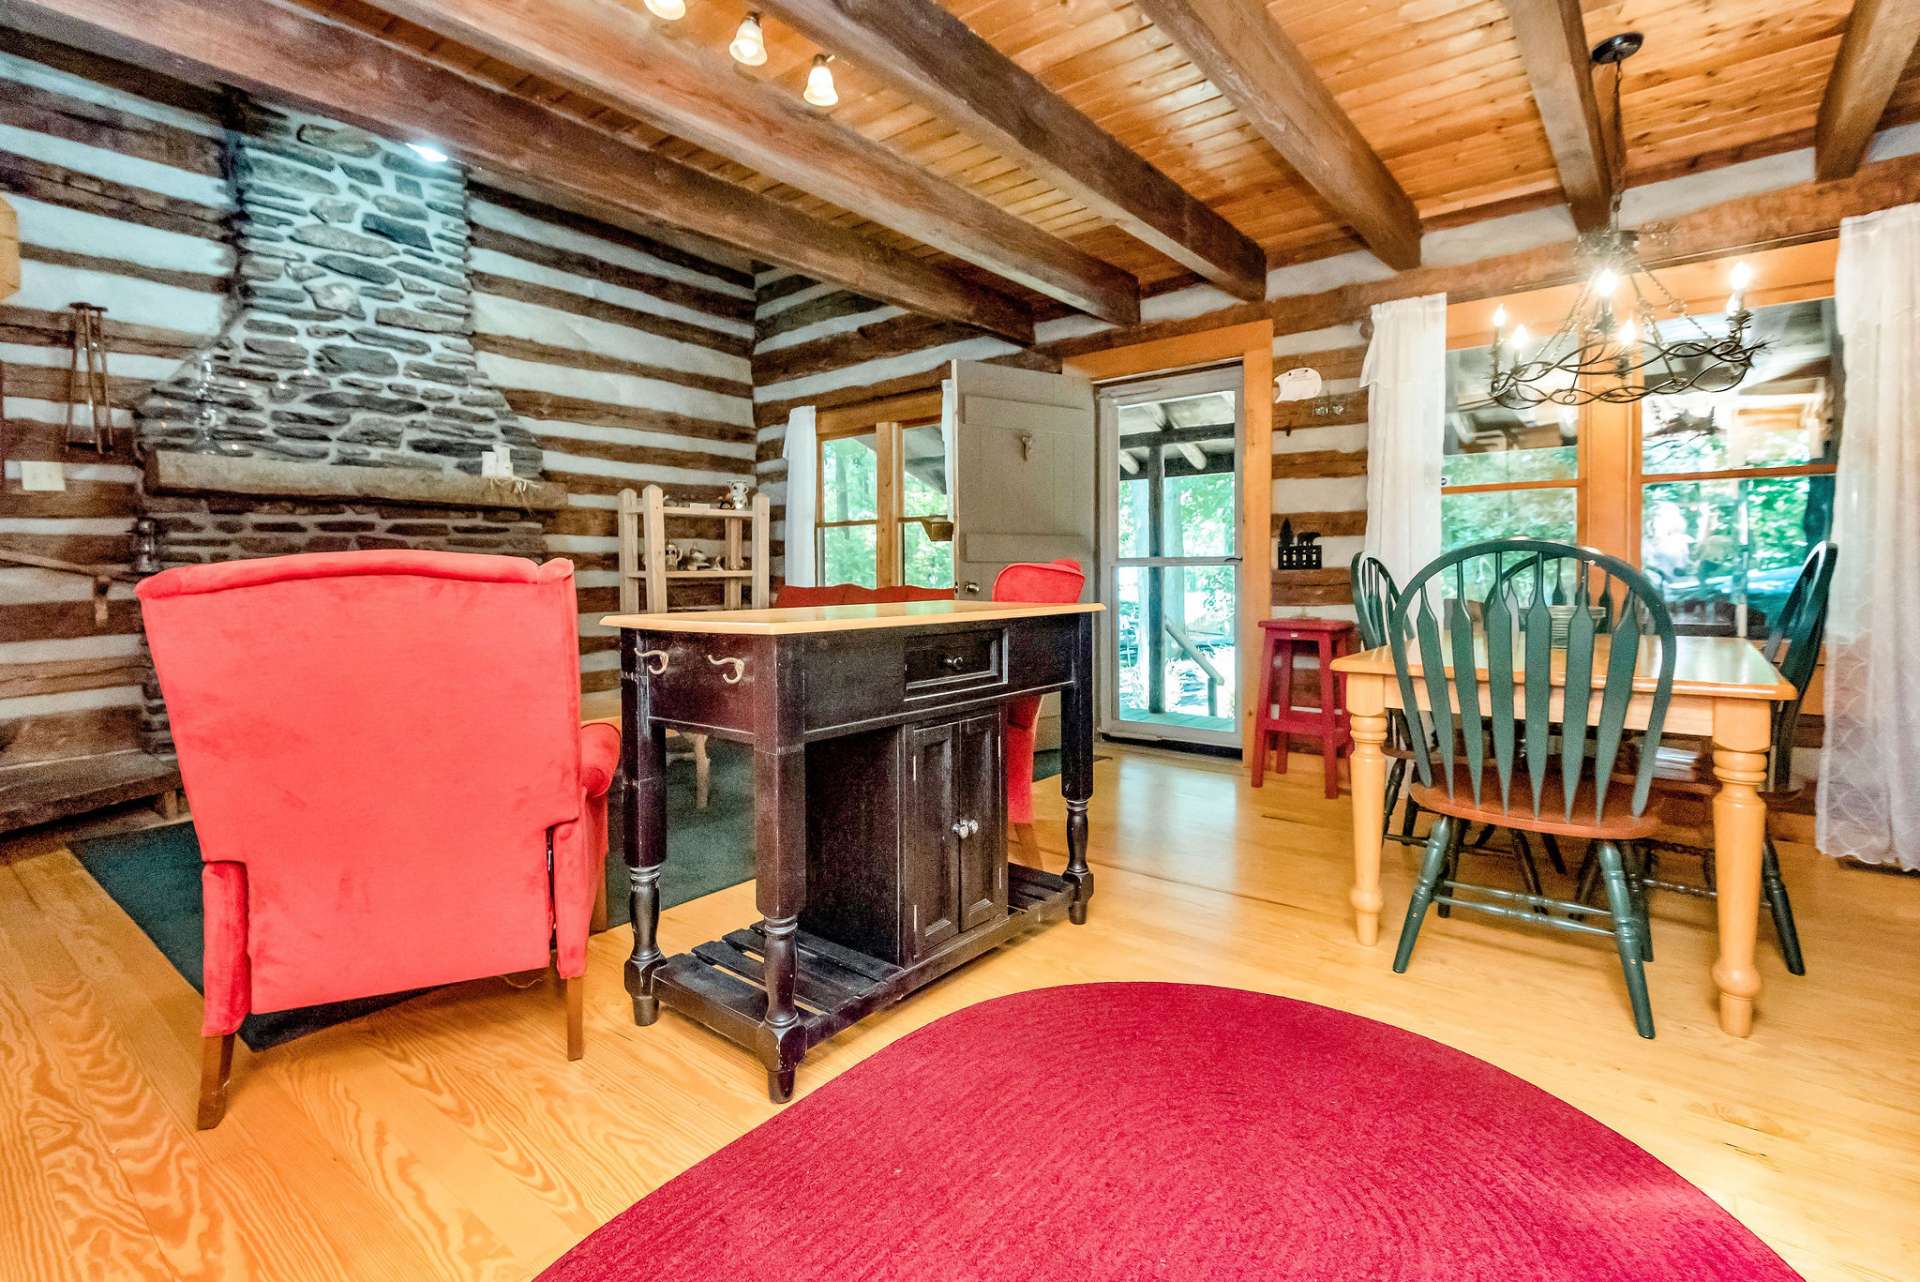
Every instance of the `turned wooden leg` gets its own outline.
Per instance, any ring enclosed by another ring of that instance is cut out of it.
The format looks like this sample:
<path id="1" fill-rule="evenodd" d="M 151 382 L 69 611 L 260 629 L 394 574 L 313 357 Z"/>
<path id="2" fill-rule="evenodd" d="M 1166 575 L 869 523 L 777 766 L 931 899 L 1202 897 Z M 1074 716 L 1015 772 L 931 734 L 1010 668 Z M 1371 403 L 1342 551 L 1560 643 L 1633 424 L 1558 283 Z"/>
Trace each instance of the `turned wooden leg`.
<path id="1" fill-rule="evenodd" d="M 710 789 L 711 765 L 709 751 L 709 737 L 705 735 L 694 735 L 693 740 L 696 780 L 696 810 L 704 811 L 708 808 Z"/>
<path id="2" fill-rule="evenodd" d="M 1751 1033 L 1755 1001 L 1762 987 L 1755 959 L 1767 806 L 1757 790 L 1766 781 L 1767 704 L 1726 712 L 1726 700 L 1716 711 L 1714 742 L 1714 772 L 1721 785 L 1713 803 L 1719 954 L 1711 972 L 1719 993 L 1719 1022 L 1725 1032 L 1743 1038 Z"/>
<path id="3" fill-rule="evenodd" d="M 1068 856 L 1064 879 L 1075 887 L 1075 895 L 1069 906 L 1069 920 L 1074 924 L 1085 924 L 1095 883 L 1087 861 L 1088 806 L 1093 784 L 1093 716 L 1092 615 L 1079 615 L 1076 622 L 1073 663 L 1073 682 L 1062 691 L 1062 791 L 1066 804 L 1066 840 Z"/>
<path id="4" fill-rule="evenodd" d="M 1349 720 L 1354 744 L 1350 765 L 1352 786 L 1354 882 L 1349 899 L 1355 911 L 1355 935 L 1364 946 L 1377 944 L 1382 901 L 1380 878 L 1386 760 L 1382 747 L 1388 723 L 1380 704 L 1379 680 L 1355 678 L 1348 682 L 1349 699 L 1354 703 Z M 1360 710 L 1362 699 L 1371 703 L 1370 710 Z"/>
<path id="5" fill-rule="evenodd" d="M 205 1131 L 216 1127 L 223 1119 L 226 1108 L 235 1034 L 203 1038 L 201 1073 L 196 1128 Z"/>
<path id="6" fill-rule="evenodd" d="M 781 1104 L 791 1098 L 795 1071 L 806 1051 L 807 1033 L 795 1004 L 798 916 L 805 904 L 807 843 L 805 752 L 797 745 L 784 751 L 755 750 L 756 853 L 757 857 L 756 902 L 763 916 L 763 982 L 767 997 L 764 1017 L 757 1029 L 754 1048 L 767 1071 L 770 1100 Z"/>
<path id="7" fill-rule="evenodd" d="M 566 1014 L 567 1056 L 570 1062 L 580 1060 L 584 1053 L 584 976 L 562 979 Z"/>
<path id="8" fill-rule="evenodd" d="M 635 1024 L 650 1025 L 658 1018 L 659 1002 L 654 990 L 654 974 L 664 958 L 657 944 L 659 903 L 658 877 L 666 855 L 665 806 L 665 731 L 650 720 L 650 688 L 640 660 L 640 633 L 623 629 L 620 637 L 622 706 L 621 801 L 624 833 L 623 857 L 628 867 L 633 947 L 625 968 L 624 983 L 632 999 Z"/>

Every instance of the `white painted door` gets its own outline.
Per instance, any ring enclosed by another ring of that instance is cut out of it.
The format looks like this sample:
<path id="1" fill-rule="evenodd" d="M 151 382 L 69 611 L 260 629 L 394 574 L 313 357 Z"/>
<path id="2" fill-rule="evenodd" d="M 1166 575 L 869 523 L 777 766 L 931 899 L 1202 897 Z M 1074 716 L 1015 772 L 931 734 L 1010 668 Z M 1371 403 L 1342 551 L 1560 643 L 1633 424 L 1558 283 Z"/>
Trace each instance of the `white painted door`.
<path id="1" fill-rule="evenodd" d="M 1010 563 L 1075 559 L 1093 577 L 1095 552 L 1096 441 L 1093 387 L 1085 378 L 972 362 L 954 361 L 949 384 L 955 432 L 953 494 L 955 529 L 954 581 L 960 598 L 988 599 L 997 573 Z"/>

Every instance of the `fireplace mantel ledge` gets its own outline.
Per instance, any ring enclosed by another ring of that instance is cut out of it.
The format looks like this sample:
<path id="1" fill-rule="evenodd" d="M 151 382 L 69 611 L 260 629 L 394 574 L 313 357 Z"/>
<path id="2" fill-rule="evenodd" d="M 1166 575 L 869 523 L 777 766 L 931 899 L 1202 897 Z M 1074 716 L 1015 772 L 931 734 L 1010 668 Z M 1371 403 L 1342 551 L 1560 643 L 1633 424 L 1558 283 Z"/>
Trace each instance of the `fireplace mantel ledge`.
<path id="1" fill-rule="evenodd" d="M 177 449 L 149 452 L 145 464 L 146 485 L 149 492 L 230 495 L 353 502 L 372 501 L 452 508 L 493 508 L 529 511 L 555 511 L 566 507 L 566 490 L 553 482 L 484 478 L 463 473 L 414 468 L 385 468 L 198 454 Z"/>

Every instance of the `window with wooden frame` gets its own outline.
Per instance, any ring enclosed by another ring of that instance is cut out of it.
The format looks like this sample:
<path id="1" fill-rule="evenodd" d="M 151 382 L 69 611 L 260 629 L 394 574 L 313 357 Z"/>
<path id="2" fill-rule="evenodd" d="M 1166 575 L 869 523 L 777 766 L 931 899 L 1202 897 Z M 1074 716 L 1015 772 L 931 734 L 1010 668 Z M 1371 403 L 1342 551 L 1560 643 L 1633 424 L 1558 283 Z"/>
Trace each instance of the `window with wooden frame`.
<path id="1" fill-rule="evenodd" d="M 822 412 L 818 419 L 816 550 L 819 582 L 883 586 L 952 587 L 952 525 L 946 451 L 940 416 L 940 395 L 936 392 L 893 398 L 863 406 Z"/>
<path id="2" fill-rule="evenodd" d="M 1641 567 L 1662 590 L 1682 630 L 1764 636 L 1810 547 L 1829 535 L 1845 381 L 1832 302 L 1836 242 L 1830 240 L 1660 269 L 1660 280 L 1710 332 L 1720 332 L 1733 262 L 1744 261 L 1755 275 L 1747 294 L 1754 333 L 1766 343 L 1746 381 L 1731 392 L 1517 412 L 1491 405 L 1485 395 L 1494 310 L 1504 304 L 1512 321 L 1549 334 L 1574 300 L 1571 286 L 1457 305 L 1449 308 L 1449 400 L 1442 504 L 1446 547 L 1502 536 L 1538 537 L 1595 546 Z"/>

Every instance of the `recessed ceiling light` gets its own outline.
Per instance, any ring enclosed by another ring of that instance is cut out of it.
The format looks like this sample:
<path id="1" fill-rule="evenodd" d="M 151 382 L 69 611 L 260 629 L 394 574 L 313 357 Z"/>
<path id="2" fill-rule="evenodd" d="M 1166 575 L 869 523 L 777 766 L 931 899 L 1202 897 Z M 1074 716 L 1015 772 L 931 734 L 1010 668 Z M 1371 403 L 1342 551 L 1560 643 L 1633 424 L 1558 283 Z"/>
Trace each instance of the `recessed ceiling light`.
<path id="1" fill-rule="evenodd" d="M 816 55 L 810 68 L 803 94 L 804 100 L 814 106 L 826 108 L 836 105 L 839 99 L 833 76 L 829 65 L 830 55 L 822 53 Z"/>
<path id="2" fill-rule="evenodd" d="M 450 159 L 447 153 L 429 144 L 410 142 L 405 145 L 421 159 L 429 163 L 437 164 L 445 163 Z"/>
<path id="3" fill-rule="evenodd" d="M 735 61 L 748 66 L 760 66 L 767 62 L 767 54 L 759 13 L 750 11 L 742 20 L 729 47 L 729 53 Z"/>

